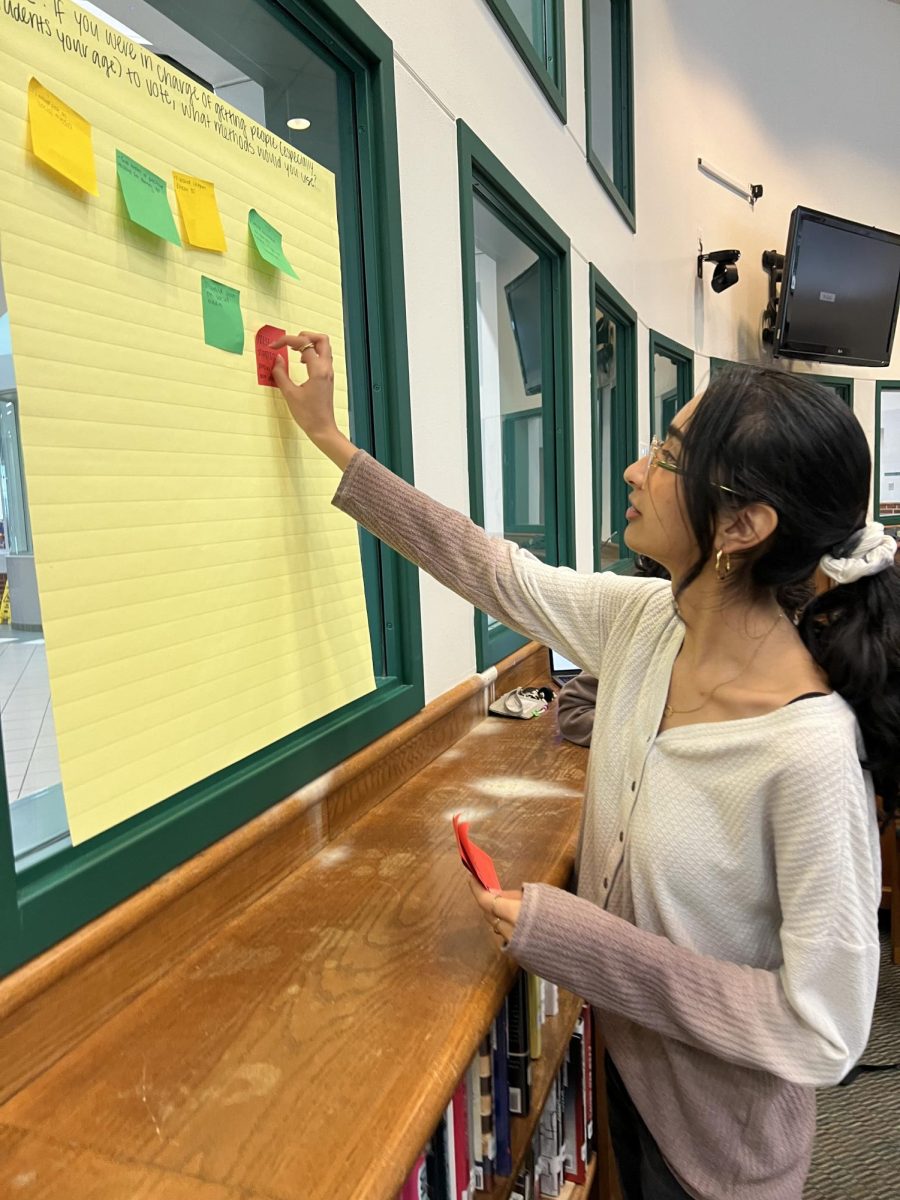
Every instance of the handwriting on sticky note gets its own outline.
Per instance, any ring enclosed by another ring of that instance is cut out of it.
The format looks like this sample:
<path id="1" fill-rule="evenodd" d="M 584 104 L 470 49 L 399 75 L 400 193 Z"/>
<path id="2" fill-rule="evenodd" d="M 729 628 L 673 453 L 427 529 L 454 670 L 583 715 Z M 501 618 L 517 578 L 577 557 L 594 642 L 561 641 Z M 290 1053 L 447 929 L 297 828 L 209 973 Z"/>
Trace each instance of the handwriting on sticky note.
<path id="1" fill-rule="evenodd" d="M 91 194 L 98 195 L 98 189 L 92 142 L 92 130 L 90 124 L 62 100 L 32 77 L 28 86 L 28 107 L 32 149 L 35 156 L 58 173 Z"/>
<path id="2" fill-rule="evenodd" d="M 226 242 L 213 182 L 179 172 L 173 171 L 174 188 L 188 243 L 197 248 L 221 252 L 226 251 Z"/>
<path id="3" fill-rule="evenodd" d="M 248 223 L 255 247 L 260 255 L 264 260 L 295 279 L 299 278 L 284 253 L 282 234 L 259 214 L 255 209 L 250 209 L 248 217 Z"/>
<path id="4" fill-rule="evenodd" d="M 242 354 L 244 345 L 244 329 L 240 306 L 240 291 L 206 276 L 201 276 L 201 288 L 204 331 L 204 340 L 209 345 L 233 353 Z"/>
<path id="5" fill-rule="evenodd" d="M 181 244 L 169 203 L 166 181 L 117 148 L 116 155 L 117 176 L 130 220 L 158 237 L 176 245 Z"/>
<path id="6" fill-rule="evenodd" d="M 285 330 L 266 324 L 257 331 L 255 343 L 256 347 L 257 371 L 258 383 L 263 386 L 277 386 L 271 370 L 277 358 L 281 358 L 286 369 L 288 365 L 288 357 L 287 346 L 272 350 L 271 343 L 285 335 Z"/>
<path id="7" fill-rule="evenodd" d="M 502 889 L 492 858 L 468 837 L 468 823 L 460 820 L 460 813 L 453 816 L 453 826 L 462 863 L 485 889 L 498 892 Z"/>

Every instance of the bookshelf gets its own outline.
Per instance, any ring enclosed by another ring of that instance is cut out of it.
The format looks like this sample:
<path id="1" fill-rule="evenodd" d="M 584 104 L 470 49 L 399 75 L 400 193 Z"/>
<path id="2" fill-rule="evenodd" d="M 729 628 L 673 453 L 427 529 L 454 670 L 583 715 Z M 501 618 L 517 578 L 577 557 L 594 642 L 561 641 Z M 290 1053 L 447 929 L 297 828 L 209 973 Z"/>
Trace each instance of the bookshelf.
<path id="1" fill-rule="evenodd" d="M 532 1062 L 532 1102 L 530 1112 L 525 1116 L 517 1116 L 512 1118 L 512 1153 L 513 1169 L 511 1177 L 499 1177 L 491 1191 L 475 1194 L 478 1200 L 507 1200 L 511 1193 L 554 1078 L 567 1048 L 571 1034 L 583 1004 L 581 1000 L 561 988 L 559 994 L 559 1012 L 545 1021 L 541 1028 L 542 1056 Z M 579 1185 L 572 1193 L 573 1198 L 590 1196 L 588 1185 Z"/>

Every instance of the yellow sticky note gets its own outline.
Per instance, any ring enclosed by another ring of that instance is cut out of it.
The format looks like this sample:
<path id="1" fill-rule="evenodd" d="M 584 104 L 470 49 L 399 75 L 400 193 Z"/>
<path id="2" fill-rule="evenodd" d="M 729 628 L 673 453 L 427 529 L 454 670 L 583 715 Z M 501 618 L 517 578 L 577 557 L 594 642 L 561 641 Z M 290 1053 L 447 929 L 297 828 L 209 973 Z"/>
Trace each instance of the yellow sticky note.
<path id="1" fill-rule="evenodd" d="M 35 155 L 47 165 L 92 195 L 99 195 L 93 152 L 91 126 L 85 119 L 32 76 L 28 86 L 29 116 L 32 148 Z"/>
<path id="2" fill-rule="evenodd" d="M 173 172 L 174 188 L 187 240 L 193 247 L 222 252 L 226 251 L 226 241 L 216 199 L 214 183 L 178 172 Z"/>

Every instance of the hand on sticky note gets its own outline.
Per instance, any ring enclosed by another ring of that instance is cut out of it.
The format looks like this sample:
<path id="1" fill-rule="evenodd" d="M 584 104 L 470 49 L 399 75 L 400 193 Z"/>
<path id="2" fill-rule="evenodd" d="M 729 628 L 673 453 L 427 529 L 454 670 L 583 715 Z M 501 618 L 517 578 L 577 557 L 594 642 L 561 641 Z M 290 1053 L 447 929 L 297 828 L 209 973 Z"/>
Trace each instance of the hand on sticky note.
<path id="1" fill-rule="evenodd" d="M 478 847 L 468 836 L 468 823 L 460 820 L 460 813 L 453 816 L 453 824 L 460 856 L 463 864 L 483 887 L 489 891 L 498 892 L 502 890 L 493 862 L 489 855 Z"/>
<path id="2" fill-rule="evenodd" d="M 288 365 L 288 351 L 286 345 L 274 350 L 272 343 L 285 336 L 285 330 L 269 325 L 265 325 L 257 331 L 255 343 L 256 347 L 257 375 L 259 386 L 278 386 L 272 374 L 272 369 L 276 360 L 280 358 L 287 369 Z"/>

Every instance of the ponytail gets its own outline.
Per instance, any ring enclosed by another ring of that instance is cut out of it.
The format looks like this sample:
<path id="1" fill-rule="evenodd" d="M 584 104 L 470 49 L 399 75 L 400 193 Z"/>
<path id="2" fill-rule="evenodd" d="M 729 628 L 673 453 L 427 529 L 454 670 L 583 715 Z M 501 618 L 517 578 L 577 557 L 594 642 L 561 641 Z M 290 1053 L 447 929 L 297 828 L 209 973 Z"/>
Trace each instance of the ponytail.
<path id="1" fill-rule="evenodd" d="M 864 739 L 866 756 L 861 765 L 872 773 L 876 794 L 881 798 L 885 825 L 900 805 L 900 618 L 900 570 L 895 563 L 884 570 L 835 587 L 815 598 L 804 610 L 798 626 L 801 637 L 833 687 L 853 708 Z"/>

